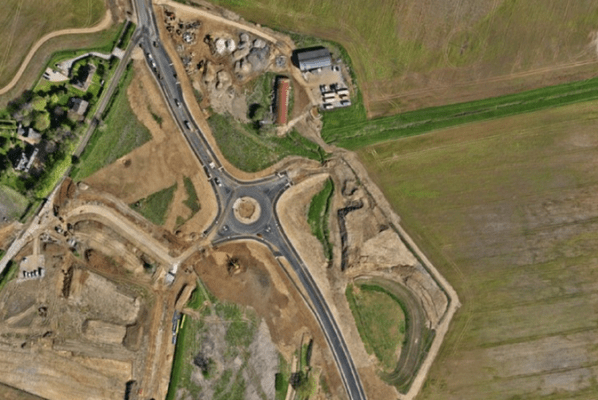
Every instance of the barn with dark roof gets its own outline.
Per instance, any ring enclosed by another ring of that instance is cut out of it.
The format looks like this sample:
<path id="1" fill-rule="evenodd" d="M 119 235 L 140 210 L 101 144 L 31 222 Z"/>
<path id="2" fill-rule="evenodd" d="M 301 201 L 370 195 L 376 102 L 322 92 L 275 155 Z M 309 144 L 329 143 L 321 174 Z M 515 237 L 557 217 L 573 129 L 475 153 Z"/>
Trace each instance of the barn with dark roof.
<path id="1" fill-rule="evenodd" d="M 330 52 L 327 48 L 321 47 L 316 48 L 306 49 L 300 50 L 296 50 L 294 56 L 297 65 L 301 71 L 308 71 L 320 68 L 330 67 L 332 65 L 332 61 Z"/>

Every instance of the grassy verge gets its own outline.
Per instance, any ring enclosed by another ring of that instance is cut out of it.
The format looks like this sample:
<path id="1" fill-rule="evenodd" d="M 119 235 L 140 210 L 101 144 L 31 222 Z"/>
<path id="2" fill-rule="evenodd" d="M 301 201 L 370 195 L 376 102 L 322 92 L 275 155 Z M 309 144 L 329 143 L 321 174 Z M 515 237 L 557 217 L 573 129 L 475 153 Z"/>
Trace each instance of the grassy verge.
<path id="1" fill-rule="evenodd" d="M 93 134 L 81 157 L 79 164 L 73 169 L 72 176 L 74 180 L 81 180 L 145 143 L 151 139 L 151 135 L 147 128 L 135 117 L 127 99 L 126 90 L 133 78 L 133 72 L 129 63 L 127 70 L 114 95 L 111 103 L 105 112 L 104 120 Z"/>
<path id="2" fill-rule="evenodd" d="M 135 203 L 131 205 L 131 208 L 139 213 L 156 225 L 163 225 L 166 219 L 167 213 L 174 196 L 174 194 L 177 188 L 176 182 L 173 186 L 166 188 L 154 193 L 143 199 L 139 200 Z"/>
<path id="3" fill-rule="evenodd" d="M 19 267 L 18 264 L 12 261 L 9 261 L 9 262 L 0 276 L 0 292 L 2 291 L 8 282 L 15 278 L 18 272 Z"/>
<path id="4" fill-rule="evenodd" d="M 358 290 L 352 285 L 347 286 L 346 295 L 361 338 L 368 353 L 376 356 L 384 370 L 389 371 L 395 368 L 397 361 L 397 350 L 404 340 L 407 320 L 402 305 L 398 299 L 381 287 L 372 285 L 359 285 Z"/>
<path id="5" fill-rule="evenodd" d="M 327 155 L 318 145 L 306 139 L 294 131 L 281 138 L 273 135 L 258 134 L 251 124 L 242 124 L 231 117 L 214 114 L 208 120 L 212 131 L 225 158 L 235 166 L 240 169 L 247 172 L 254 172 L 262 170 L 274 164 L 286 156 L 296 155 L 323 162 Z"/>
<path id="6" fill-rule="evenodd" d="M 598 99 L 598 77 L 586 80 L 522 92 L 515 94 L 476 101 L 424 109 L 388 117 L 367 120 L 360 93 L 356 96 L 355 105 L 346 109 L 336 110 L 325 114 L 322 136 L 325 141 L 350 149 L 356 149 L 379 142 L 415 135 L 442 128 L 468 123 L 505 117 L 570 104 Z"/>
<path id="7" fill-rule="evenodd" d="M 329 236 L 328 221 L 331 201 L 334 190 L 334 184 L 332 180 L 328 179 L 325 184 L 324 188 L 317 194 L 313 198 L 310 204 L 308 215 L 308 222 L 314 235 L 322 244 L 324 251 L 324 253 L 328 260 L 332 260 L 332 246 L 330 242 Z"/>
<path id="8" fill-rule="evenodd" d="M 128 45 L 133 34 L 136 28 L 136 24 L 132 22 L 128 21 L 124 32 L 122 35 L 120 40 L 117 46 L 121 49 L 125 49 Z"/>

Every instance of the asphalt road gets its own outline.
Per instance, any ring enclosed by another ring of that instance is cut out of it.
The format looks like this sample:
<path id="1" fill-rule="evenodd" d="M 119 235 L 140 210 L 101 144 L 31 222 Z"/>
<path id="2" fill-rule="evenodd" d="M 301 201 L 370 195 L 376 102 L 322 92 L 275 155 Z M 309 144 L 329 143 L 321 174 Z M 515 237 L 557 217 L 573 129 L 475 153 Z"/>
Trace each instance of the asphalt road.
<path id="1" fill-rule="evenodd" d="M 164 94 L 173 116 L 208 176 L 217 198 L 218 208 L 217 216 L 203 235 L 209 235 L 215 230 L 213 244 L 244 238 L 257 240 L 265 244 L 279 256 L 286 258 L 296 274 L 309 299 L 310 305 L 322 329 L 334 357 L 349 398 L 353 400 L 365 400 L 366 397 L 358 374 L 341 332 L 329 308 L 313 278 L 281 227 L 275 211 L 279 196 L 292 184 L 284 171 L 262 179 L 249 182 L 237 180 L 225 171 L 185 104 L 181 88 L 171 61 L 162 45 L 152 9 L 146 0 L 135 0 L 138 17 L 138 26 L 141 32 L 140 43 L 144 51 L 145 57 Z M 250 224 L 243 224 L 234 217 L 232 206 L 235 200 L 245 196 L 253 197 L 259 204 L 262 212 L 258 220 Z"/>

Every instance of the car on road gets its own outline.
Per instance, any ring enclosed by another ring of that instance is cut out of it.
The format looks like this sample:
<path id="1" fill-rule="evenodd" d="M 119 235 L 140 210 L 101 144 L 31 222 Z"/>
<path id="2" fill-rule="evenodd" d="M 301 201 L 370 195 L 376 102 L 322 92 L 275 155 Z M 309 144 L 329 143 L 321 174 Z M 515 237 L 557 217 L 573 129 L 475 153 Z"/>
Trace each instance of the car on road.
<path id="1" fill-rule="evenodd" d="M 180 108 L 181 105 L 179 100 L 175 98 L 174 101 L 176 106 Z"/>
<path id="2" fill-rule="evenodd" d="M 217 176 L 216 178 L 215 176 L 214 181 L 217 185 L 221 187 L 222 185 L 222 184 L 219 178 Z"/>
<path id="3" fill-rule="evenodd" d="M 187 129 L 191 129 L 191 126 L 188 120 L 186 120 L 185 119 L 184 124 Z"/>

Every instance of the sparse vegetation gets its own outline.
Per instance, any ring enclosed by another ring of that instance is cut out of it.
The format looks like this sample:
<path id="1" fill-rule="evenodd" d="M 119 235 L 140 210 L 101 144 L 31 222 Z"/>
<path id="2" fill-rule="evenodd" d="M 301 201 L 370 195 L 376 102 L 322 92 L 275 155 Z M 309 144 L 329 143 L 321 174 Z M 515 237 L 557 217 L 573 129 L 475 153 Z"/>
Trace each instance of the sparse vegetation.
<path id="1" fill-rule="evenodd" d="M 330 243 L 328 223 L 331 202 L 334 191 L 334 182 L 329 178 L 326 182 L 324 188 L 317 194 L 313 198 L 310 204 L 308 215 L 308 222 L 314 235 L 322 244 L 324 253 L 328 260 L 332 260 L 332 244 Z"/>
<path id="2" fill-rule="evenodd" d="M 161 127 L 162 127 L 163 119 L 162 117 L 153 112 L 149 106 L 148 107 L 148 111 L 149 111 L 151 115 L 153 120 Z"/>
<path id="3" fill-rule="evenodd" d="M 254 340 L 258 325 L 258 318 L 252 311 L 231 303 L 220 302 L 204 287 L 202 282 L 199 282 L 187 306 L 200 311 L 201 319 L 187 318 L 184 326 L 179 330 L 171 380 L 168 393 L 167 400 L 175 399 L 179 389 L 196 397 L 203 393 L 213 399 L 226 400 L 230 399 L 243 400 L 247 383 L 243 377 L 250 356 L 249 347 Z M 213 308 L 224 329 L 224 343 L 223 354 L 225 365 L 206 356 L 202 350 L 202 345 L 206 335 L 215 334 L 208 331 L 219 323 L 211 319 L 209 325 L 205 323 L 203 318 L 207 315 L 215 315 L 203 312 Z M 199 368 L 204 378 L 209 381 L 209 388 L 198 386 L 190 377 Z M 235 366 L 234 361 L 237 357 L 242 360 L 241 366 Z M 210 303 L 210 307 L 204 305 L 208 299 Z"/>
<path id="4" fill-rule="evenodd" d="M 397 350 L 404 341 L 406 322 L 405 313 L 399 300 L 393 295 L 381 287 L 370 285 L 360 285 L 356 287 L 350 283 L 346 290 L 346 296 L 362 340 L 368 353 L 376 356 L 384 371 L 390 371 L 394 369 L 398 361 Z"/>
<path id="5" fill-rule="evenodd" d="M 176 223 L 177 228 L 183 225 L 197 213 L 201 208 L 195 188 L 195 187 L 192 181 L 189 177 L 185 176 L 184 175 L 183 180 L 187 196 L 186 200 L 182 202 L 189 208 L 190 212 L 189 216 L 185 218 L 181 216 L 177 216 Z"/>
<path id="6" fill-rule="evenodd" d="M 132 209 L 138 212 L 151 222 L 159 226 L 163 225 L 166 219 L 167 213 L 177 187 L 176 183 L 173 185 L 154 193 L 143 199 L 141 199 L 130 205 Z"/>
<path id="7" fill-rule="evenodd" d="M 106 111 L 105 122 L 99 126 L 93 134 L 85 150 L 81 156 L 80 163 L 73 169 L 72 176 L 74 180 L 81 180 L 87 177 L 104 166 L 110 164 L 119 158 L 145 143 L 151 139 L 151 135 L 148 130 L 134 115 L 129 104 L 126 93 L 126 89 L 133 77 L 133 72 L 129 65 L 110 106 Z"/>
<path id="8" fill-rule="evenodd" d="M 235 121 L 232 117 L 213 114 L 208 121 L 220 148 L 226 159 L 238 168 L 247 172 L 254 172 L 262 170 L 272 165 L 286 156 L 297 155 L 322 162 L 328 156 L 320 146 L 304 138 L 295 131 L 290 132 L 284 137 L 280 138 L 273 135 L 261 135 L 256 132 L 251 124 L 245 124 Z"/>

